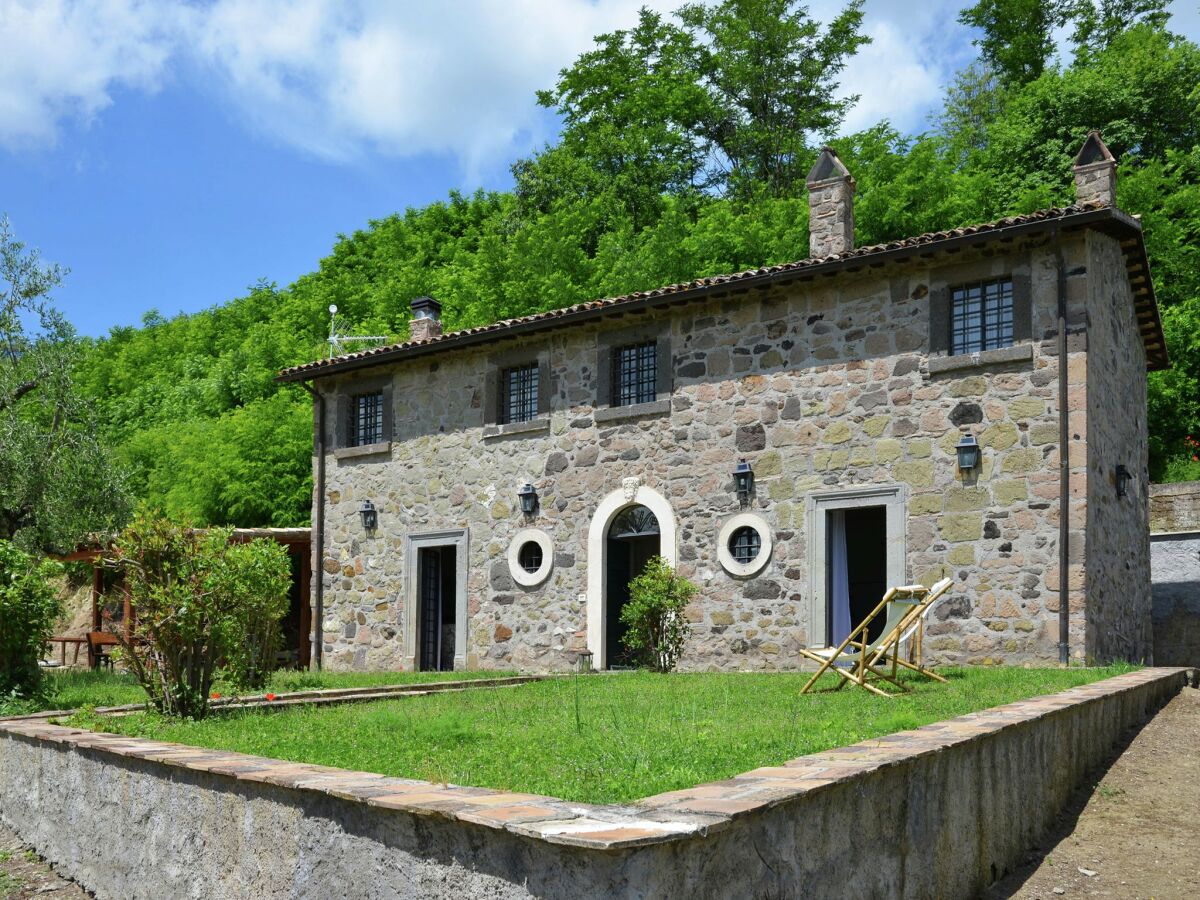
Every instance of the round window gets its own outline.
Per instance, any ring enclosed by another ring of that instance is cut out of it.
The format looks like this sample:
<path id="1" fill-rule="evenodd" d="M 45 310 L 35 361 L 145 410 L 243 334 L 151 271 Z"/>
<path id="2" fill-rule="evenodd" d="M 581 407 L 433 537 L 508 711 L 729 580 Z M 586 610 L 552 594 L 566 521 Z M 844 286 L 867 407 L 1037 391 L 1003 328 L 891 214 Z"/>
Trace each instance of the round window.
<path id="1" fill-rule="evenodd" d="M 530 540 L 525 542 L 520 548 L 518 556 L 520 566 L 527 572 L 531 574 L 539 572 L 542 565 L 543 555 L 542 549 L 538 542 Z"/>
<path id="2" fill-rule="evenodd" d="M 746 565 L 754 561 L 758 556 L 761 550 L 761 539 L 757 530 L 749 526 L 743 526 L 736 529 L 730 537 L 728 546 L 730 554 L 737 563 Z"/>
<path id="3" fill-rule="evenodd" d="M 773 548 L 771 529 L 767 521 L 759 515 L 752 513 L 743 513 L 733 517 L 724 523 L 717 537 L 716 549 L 720 564 L 729 574 L 737 578 L 751 578 L 767 567 L 770 562 Z"/>
<path id="4" fill-rule="evenodd" d="M 540 529 L 523 529 L 516 534 L 509 545 L 507 553 L 507 559 L 510 575 L 515 583 L 524 587 L 533 587 L 539 585 L 548 578 L 553 567 L 554 546 L 550 535 Z"/>

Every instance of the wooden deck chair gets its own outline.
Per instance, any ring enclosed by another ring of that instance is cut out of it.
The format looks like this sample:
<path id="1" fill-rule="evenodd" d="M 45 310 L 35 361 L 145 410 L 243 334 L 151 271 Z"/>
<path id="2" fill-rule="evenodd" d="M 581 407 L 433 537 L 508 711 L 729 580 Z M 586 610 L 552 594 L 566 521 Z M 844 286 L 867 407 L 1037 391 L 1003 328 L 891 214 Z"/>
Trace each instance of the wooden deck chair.
<path id="1" fill-rule="evenodd" d="M 826 671 L 832 671 L 841 678 L 837 688 L 853 683 L 881 696 L 890 695 L 868 681 L 872 676 L 887 681 L 904 690 L 909 689 L 897 679 L 901 639 L 926 611 L 953 583 L 944 578 L 931 589 L 921 585 L 909 585 L 890 588 L 879 603 L 837 647 L 817 649 L 801 648 L 801 655 L 819 664 L 819 668 L 802 688 L 801 693 L 808 693 Z M 874 641 L 866 641 L 870 627 L 881 615 L 885 617 L 882 631 Z M 891 674 L 880 669 L 881 663 L 890 663 Z"/>
<path id="2" fill-rule="evenodd" d="M 945 684 L 948 680 L 923 664 L 923 636 L 925 620 L 952 585 L 951 579 L 945 578 L 933 585 L 921 603 L 921 610 L 910 618 L 904 631 L 889 654 L 894 655 L 893 664 L 893 671 L 899 666 Z M 902 651 L 907 648 L 907 654 Z"/>

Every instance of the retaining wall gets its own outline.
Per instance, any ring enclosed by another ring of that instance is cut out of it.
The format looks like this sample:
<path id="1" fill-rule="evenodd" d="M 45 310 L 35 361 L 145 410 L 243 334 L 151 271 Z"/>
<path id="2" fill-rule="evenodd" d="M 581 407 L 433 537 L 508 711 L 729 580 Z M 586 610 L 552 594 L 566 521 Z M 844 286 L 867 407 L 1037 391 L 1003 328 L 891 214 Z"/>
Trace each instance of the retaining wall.
<path id="1" fill-rule="evenodd" d="M 0 721 L 0 817 L 55 865 L 102 898 L 223 897 L 716 897 L 968 897 L 1009 869 L 1048 826 L 1087 771 L 1100 763 L 1129 728 L 1135 728 L 1185 684 L 1185 669 L 1147 669 L 1069 691 L 1013 704 L 760 769 L 723 781 L 643 799 L 627 807 L 596 807 L 522 794 L 454 787 L 75 730 L 38 721 Z"/>

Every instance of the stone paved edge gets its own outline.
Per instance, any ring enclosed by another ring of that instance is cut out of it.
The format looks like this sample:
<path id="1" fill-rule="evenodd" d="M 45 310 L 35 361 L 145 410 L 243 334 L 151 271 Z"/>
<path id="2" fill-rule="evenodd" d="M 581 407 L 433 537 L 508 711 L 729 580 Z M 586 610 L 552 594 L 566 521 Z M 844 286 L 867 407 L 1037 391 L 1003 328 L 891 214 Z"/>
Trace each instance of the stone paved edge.
<path id="1" fill-rule="evenodd" d="M 278 694 L 274 700 L 268 700 L 266 694 L 255 694 L 210 700 L 210 708 L 221 711 L 255 708 L 274 709 L 300 705 L 328 705 L 421 695 L 440 692 L 452 692 L 480 688 L 516 686 L 564 676 L 558 675 L 520 675 L 505 677 L 389 684 L 351 688 L 312 689 Z M 34 721 L 72 716 L 77 710 L 61 710 L 50 710 L 10 717 L 0 717 L 0 721 Z M 147 708 L 144 703 L 95 708 L 96 713 L 104 715 L 120 715 L 141 712 Z"/>
<path id="2" fill-rule="evenodd" d="M 0 719 L 0 732 L 31 740 L 143 760 L 166 766 L 303 791 L 315 791 L 373 807 L 466 822 L 550 842 L 597 850 L 623 850 L 654 843 L 707 835 L 730 825 L 737 817 L 792 801 L 814 791 L 1043 718 L 1162 680 L 1177 680 L 1180 689 L 1188 682 L 1189 667 L 1143 669 L 1053 694 L 1044 695 L 791 760 L 780 766 L 766 766 L 723 780 L 647 797 L 627 806 L 577 804 L 550 797 L 420 781 L 122 736 L 90 732 L 50 723 L 43 718 Z"/>

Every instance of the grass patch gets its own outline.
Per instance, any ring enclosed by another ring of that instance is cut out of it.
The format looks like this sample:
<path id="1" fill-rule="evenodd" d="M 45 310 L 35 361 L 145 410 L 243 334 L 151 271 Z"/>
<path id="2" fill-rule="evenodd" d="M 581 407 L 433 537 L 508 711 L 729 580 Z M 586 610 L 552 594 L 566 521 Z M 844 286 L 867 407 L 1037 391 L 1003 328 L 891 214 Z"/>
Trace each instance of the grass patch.
<path id="1" fill-rule="evenodd" d="M 42 681 L 41 694 L 35 698 L 0 699 L 0 716 L 25 714 L 48 710 L 58 710 L 138 704 L 145 701 L 145 693 L 132 675 L 123 672 L 66 669 L 47 671 Z M 512 675 L 512 672 L 322 672 L 279 670 L 273 674 L 265 691 L 279 693 L 326 688 L 345 688 L 377 686 Z M 217 683 L 213 689 L 227 697 L 233 695 L 227 686 Z"/>
<path id="2" fill-rule="evenodd" d="M 182 722 L 141 715 L 106 721 L 102 727 L 123 733 L 217 749 L 426 780 L 544 794 L 578 802 L 621 802 L 727 777 L 758 767 L 1032 696 L 1058 691 L 1131 670 L 1128 666 L 1091 669 L 950 669 L 948 685 L 914 680 L 911 693 L 885 700 L 858 689 L 802 696 L 797 692 L 808 676 L 800 674 L 671 674 L 630 673 L 562 678 L 505 689 L 489 689 L 340 706 L 292 708 L 269 712 L 240 711 L 197 722 Z"/>

